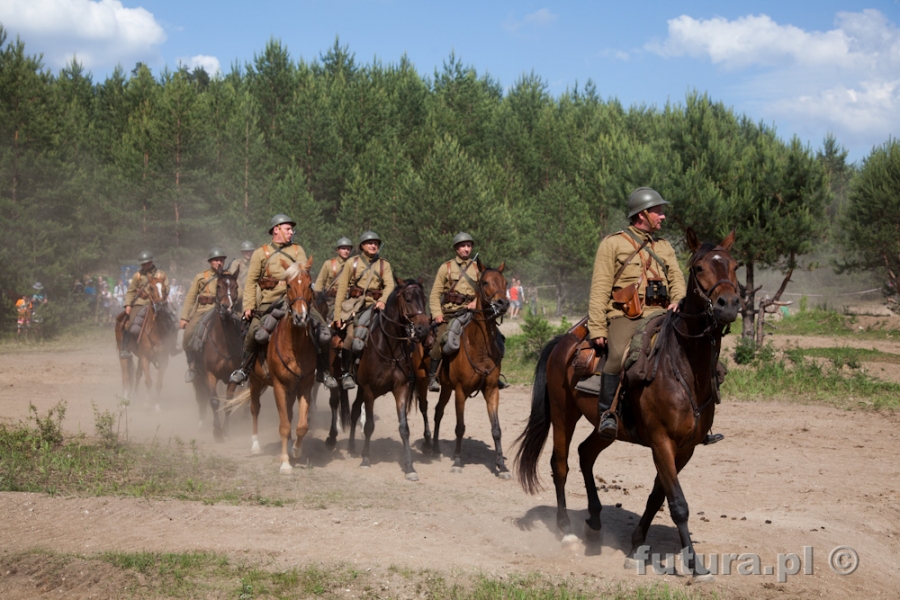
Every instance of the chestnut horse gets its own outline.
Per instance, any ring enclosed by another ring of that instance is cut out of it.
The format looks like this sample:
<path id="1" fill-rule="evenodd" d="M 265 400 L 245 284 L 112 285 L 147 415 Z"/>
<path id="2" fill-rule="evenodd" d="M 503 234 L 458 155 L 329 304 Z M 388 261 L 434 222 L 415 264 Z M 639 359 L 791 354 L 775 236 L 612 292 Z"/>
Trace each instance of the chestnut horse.
<path id="1" fill-rule="evenodd" d="M 424 341 L 430 330 L 430 321 L 425 311 L 426 301 L 421 282 L 411 279 L 397 282 L 397 286 L 388 298 L 382 311 L 376 311 L 370 322 L 368 340 L 360 358 L 357 373 L 358 392 L 352 407 L 349 447 L 351 453 L 355 453 L 355 429 L 361 413 L 361 406 L 365 405 L 364 443 L 361 466 L 370 467 L 370 439 L 374 429 L 373 403 L 376 397 L 393 391 L 399 423 L 399 430 L 403 443 L 405 460 L 404 469 L 408 480 L 417 482 L 418 478 L 413 466 L 409 441 L 408 415 L 415 378 L 411 355 L 416 342 Z"/>
<path id="2" fill-rule="evenodd" d="M 621 397 L 622 412 L 616 439 L 649 447 L 658 473 L 643 514 L 632 534 L 632 545 L 625 567 L 633 567 L 653 519 L 665 499 L 680 537 L 687 570 L 698 579 L 709 579 L 709 575 L 699 576 L 695 566 L 695 555 L 688 528 L 688 506 L 677 476 L 712 426 L 718 393 L 715 369 L 724 333 L 737 316 L 741 301 L 736 274 L 737 263 L 729 251 L 734 241 L 733 231 L 718 245 L 700 242 L 690 227 L 687 231 L 687 244 L 693 254 L 688 264 L 689 272 L 686 297 L 681 301 L 677 312 L 669 311 L 658 336 L 653 381 L 630 380 Z M 553 339 L 543 350 L 535 374 L 531 412 L 516 458 L 520 483 L 528 493 L 536 493 L 540 488 L 537 472 L 537 462 L 551 426 L 553 430 L 553 448 L 550 460 L 557 501 L 557 524 L 566 541 L 572 538 L 564 491 L 568 469 L 567 461 L 570 442 L 578 420 L 583 414 L 595 427 L 599 419 L 597 396 L 576 391 L 572 365 L 566 362 L 578 340 L 570 333 Z M 601 506 L 592 469 L 598 454 L 616 440 L 602 440 L 595 429 L 578 447 L 580 467 L 587 491 L 589 517 L 585 525 L 585 535 L 596 540 L 601 528 Z"/>
<path id="3" fill-rule="evenodd" d="M 241 363 L 243 339 L 241 334 L 240 305 L 238 298 L 238 272 L 232 273 L 225 272 L 218 274 L 214 314 L 209 317 L 208 333 L 196 365 L 196 376 L 193 382 L 200 418 L 200 427 L 206 414 L 208 404 L 213 410 L 213 433 L 215 441 L 222 442 L 227 431 L 228 411 L 224 416 L 224 427 L 220 422 L 219 414 L 220 400 L 217 394 L 217 382 L 222 381 L 226 386 L 226 403 L 232 399 L 237 385 L 229 381 L 230 373 L 239 368 Z"/>
<path id="4" fill-rule="evenodd" d="M 141 330 L 134 345 L 126 350 L 133 351 L 137 358 L 138 368 L 136 372 L 131 358 L 120 358 L 124 397 L 132 397 L 136 390 L 143 375 L 148 395 L 152 394 L 153 384 L 150 368 L 152 362 L 157 368 L 155 392 L 156 407 L 158 411 L 163 378 L 177 335 L 177 328 L 174 316 L 168 311 L 167 298 L 163 296 L 165 279 L 153 277 L 145 288 L 150 300 Z M 123 310 L 116 319 L 115 333 L 117 348 L 121 349 L 125 324 L 128 319 L 126 314 Z"/>
<path id="5" fill-rule="evenodd" d="M 497 269 L 487 268 L 476 258 L 480 275 L 476 291 L 476 304 L 471 320 L 462 330 L 459 351 L 451 358 L 444 358 L 439 370 L 440 394 L 434 417 L 434 437 L 432 452 L 433 456 L 440 456 L 439 433 L 441 421 L 451 393 L 455 393 L 456 423 L 456 442 L 452 472 L 462 472 L 461 446 L 465 430 L 464 412 L 467 399 L 480 391 L 485 400 L 496 454 L 494 467 L 499 478 L 510 479 L 511 475 L 506 466 L 501 443 L 501 431 L 498 412 L 501 357 L 497 319 L 507 312 L 509 301 L 506 297 L 506 279 L 502 274 L 505 264 L 501 264 Z"/>
<path id="6" fill-rule="evenodd" d="M 251 454 L 261 454 L 258 439 L 258 418 L 260 410 L 260 396 L 267 386 L 272 386 L 279 416 L 279 432 L 281 439 L 280 472 L 286 474 L 292 473 L 291 456 L 298 458 L 303 439 L 309 428 L 309 415 L 310 397 L 315 378 L 316 358 L 316 347 L 313 337 L 310 310 L 314 303 L 314 298 L 309 271 L 312 261 L 311 256 L 305 265 L 298 263 L 291 264 L 281 259 L 285 272 L 282 277 L 288 283 L 286 302 L 287 315 L 280 319 L 271 334 L 266 350 L 265 363 L 255 359 L 249 374 L 250 390 L 228 402 L 229 411 L 246 403 L 249 396 L 253 424 Z M 300 406 L 295 440 L 289 455 L 288 447 L 295 399 Z"/>

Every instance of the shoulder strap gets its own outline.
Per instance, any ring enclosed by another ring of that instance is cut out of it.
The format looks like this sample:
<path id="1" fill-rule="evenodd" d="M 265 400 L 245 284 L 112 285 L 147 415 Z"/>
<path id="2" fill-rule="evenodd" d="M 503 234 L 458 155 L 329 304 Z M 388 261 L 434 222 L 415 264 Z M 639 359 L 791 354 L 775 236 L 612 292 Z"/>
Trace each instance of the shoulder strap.
<path id="1" fill-rule="evenodd" d="M 647 241 L 651 243 L 651 247 L 645 248 L 652 258 L 662 267 L 664 274 L 667 275 L 668 267 L 665 263 L 652 249 L 652 236 L 649 236 Z M 628 234 L 631 238 L 639 242 L 642 241 L 630 231 L 626 229 L 624 233 Z M 646 245 L 646 242 L 643 244 Z"/>
<path id="2" fill-rule="evenodd" d="M 461 269 L 461 278 L 465 278 L 467 281 L 477 293 L 478 288 L 476 282 L 472 280 L 472 278 L 468 275 L 467 270 L 473 263 L 470 263 L 465 269 Z"/>
<path id="3" fill-rule="evenodd" d="M 614 287 L 616 283 L 624 271 L 624 270 L 631 261 L 650 240 L 648 239 L 639 246 L 632 241 L 632 244 L 636 246 L 635 250 L 629 255 L 617 271 L 614 276 L 612 287 Z M 630 241 L 632 239 L 626 238 Z"/>

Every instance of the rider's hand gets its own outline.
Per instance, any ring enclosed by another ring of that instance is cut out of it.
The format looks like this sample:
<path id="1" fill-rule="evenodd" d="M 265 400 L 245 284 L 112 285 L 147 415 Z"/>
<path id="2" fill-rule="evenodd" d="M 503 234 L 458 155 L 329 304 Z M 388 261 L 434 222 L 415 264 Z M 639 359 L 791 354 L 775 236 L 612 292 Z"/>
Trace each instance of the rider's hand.
<path id="1" fill-rule="evenodd" d="M 435 316 L 434 316 L 433 320 L 434 322 L 439 324 L 444 322 L 444 318 L 443 314 L 439 314 Z"/>
<path id="2" fill-rule="evenodd" d="M 331 326 L 335 329 L 341 329 L 343 325 L 341 320 L 340 319 L 336 319 Z"/>
<path id="3" fill-rule="evenodd" d="M 379 310 L 383 310 L 385 308 L 385 304 L 383 302 L 379 301 L 375 303 L 375 309 L 381 311 Z"/>
<path id="4" fill-rule="evenodd" d="M 607 338 L 603 337 L 592 338 L 592 345 L 597 348 L 601 348 L 606 347 L 607 343 Z"/>
<path id="5" fill-rule="evenodd" d="M 249 309 L 244 312 L 244 319 L 248 321 L 251 320 L 252 313 L 253 312 Z"/>
<path id="6" fill-rule="evenodd" d="M 188 323 L 188 321 L 184 319 L 181 319 L 180 322 L 180 327 L 181 329 L 185 329 Z"/>
<path id="7" fill-rule="evenodd" d="M 679 304 L 677 303 L 671 303 L 667 308 L 667 310 L 674 312 L 678 312 L 679 310 Z"/>
<path id="8" fill-rule="evenodd" d="M 132 306 L 128 306 L 126 307 L 125 308 L 125 313 L 130 316 Z"/>
<path id="9" fill-rule="evenodd" d="M 476 300 L 474 300 L 467 304 L 466 308 L 469 310 L 475 310 L 476 306 Z"/>

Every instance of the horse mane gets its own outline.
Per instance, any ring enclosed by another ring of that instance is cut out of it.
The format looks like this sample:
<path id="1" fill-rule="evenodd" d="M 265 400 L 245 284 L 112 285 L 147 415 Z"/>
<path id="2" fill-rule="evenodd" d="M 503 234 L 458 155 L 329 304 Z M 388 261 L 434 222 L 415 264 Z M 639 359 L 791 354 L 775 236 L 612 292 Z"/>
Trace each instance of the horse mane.
<path id="1" fill-rule="evenodd" d="M 295 262 L 288 267 L 283 274 L 278 277 L 280 280 L 284 280 L 289 281 L 299 276 L 302 272 L 306 272 L 306 270 L 299 262 Z"/>
<path id="2" fill-rule="evenodd" d="M 696 262 L 700 260 L 712 251 L 721 246 L 710 242 L 703 242 L 696 252 L 694 252 L 689 261 L 687 266 L 689 268 L 693 267 Z"/>

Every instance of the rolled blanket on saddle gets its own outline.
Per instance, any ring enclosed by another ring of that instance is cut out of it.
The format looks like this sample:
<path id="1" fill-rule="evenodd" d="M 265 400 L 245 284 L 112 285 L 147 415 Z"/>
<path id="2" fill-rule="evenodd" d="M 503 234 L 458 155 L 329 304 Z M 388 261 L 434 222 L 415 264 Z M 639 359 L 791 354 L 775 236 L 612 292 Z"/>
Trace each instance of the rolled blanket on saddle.
<path id="1" fill-rule="evenodd" d="M 255 340 L 260 344 L 268 344 L 272 333 L 280 320 L 284 318 L 288 313 L 286 302 L 282 300 L 273 304 L 261 319 L 260 324 L 254 335 Z M 322 316 L 314 307 L 310 307 L 309 313 L 311 320 L 313 338 L 318 348 L 327 348 L 332 338 L 332 332 L 330 327 Z"/>

